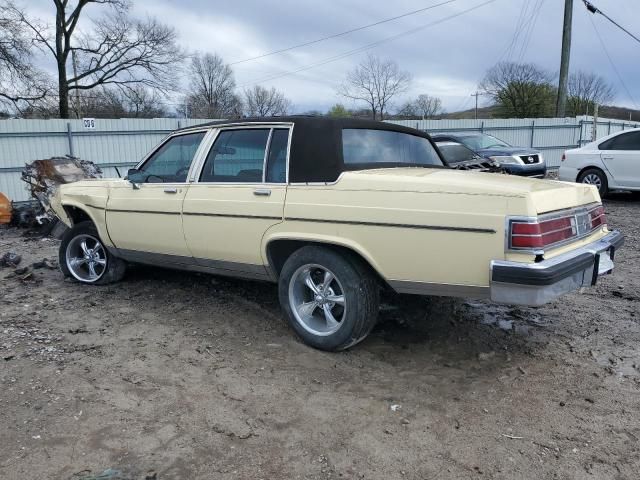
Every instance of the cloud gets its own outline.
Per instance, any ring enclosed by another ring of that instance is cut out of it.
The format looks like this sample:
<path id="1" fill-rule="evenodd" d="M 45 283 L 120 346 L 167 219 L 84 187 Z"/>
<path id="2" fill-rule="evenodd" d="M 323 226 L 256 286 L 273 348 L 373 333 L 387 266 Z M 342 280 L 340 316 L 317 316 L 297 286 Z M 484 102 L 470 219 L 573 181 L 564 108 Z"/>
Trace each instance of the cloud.
<path id="1" fill-rule="evenodd" d="M 470 96 L 488 68 L 499 60 L 511 59 L 537 63 L 553 72 L 559 69 L 563 3 L 553 0 L 497 0 L 490 4 L 458 17 L 382 44 L 370 50 L 374 54 L 397 61 L 401 68 L 411 73 L 414 79 L 406 98 L 423 93 L 440 96 L 449 111 L 472 104 Z M 357 27 L 429 5 L 421 0 L 398 0 L 393 3 L 367 0 L 328 2 L 324 0 L 244 0 L 232 2 L 213 2 L 206 0 L 134 0 L 133 13 L 139 16 L 154 16 L 176 28 L 184 47 L 190 51 L 216 52 L 230 63 Z M 341 99 L 335 94 L 335 88 L 367 52 L 362 52 L 296 73 L 269 80 L 264 79 L 319 63 L 363 46 L 425 25 L 483 3 L 483 0 L 457 0 L 451 4 L 306 47 L 233 66 L 238 86 L 249 86 L 256 83 L 281 89 L 291 98 L 298 111 L 313 109 L 324 110 Z M 638 58 L 640 46 L 601 16 L 590 16 L 580 1 L 574 3 L 573 44 L 570 69 L 593 71 L 603 76 L 616 87 L 616 104 L 633 106 L 595 35 L 591 20 L 595 23 L 618 70 L 636 102 L 640 102 L 640 82 L 633 81 L 640 76 L 640 63 L 629 60 Z M 618 0 L 597 0 L 598 7 L 632 30 L 640 23 L 640 10 Z M 41 16 L 52 8 L 48 0 L 34 0 L 27 5 Z M 90 15 L 95 15 L 101 6 L 92 6 Z M 405 98 L 399 98 L 395 103 L 400 104 Z"/>

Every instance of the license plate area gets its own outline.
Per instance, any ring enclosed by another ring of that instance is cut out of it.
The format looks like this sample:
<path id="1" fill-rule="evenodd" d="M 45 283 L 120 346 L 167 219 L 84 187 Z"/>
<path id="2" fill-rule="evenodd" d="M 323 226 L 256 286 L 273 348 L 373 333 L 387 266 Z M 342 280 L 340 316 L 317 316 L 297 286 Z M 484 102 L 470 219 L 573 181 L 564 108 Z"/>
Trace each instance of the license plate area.
<path id="1" fill-rule="evenodd" d="M 614 265 L 612 258 L 613 254 L 613 249 L 608 249 L 607 251 L 602 251 L 595 255 L 595 260 L 594 265 L 592 270 L 591 285 L 595 285 L 599 276 L 608 274 L 613 271 Z"/>
<path id="2" fill-rule="evenodd" d="M 599 254 L 598 269 L 598 276 L 603 275 L 609 273 L 613 270 L 614 266 L 611 256 L 610 251 L 604 251 Z"/>

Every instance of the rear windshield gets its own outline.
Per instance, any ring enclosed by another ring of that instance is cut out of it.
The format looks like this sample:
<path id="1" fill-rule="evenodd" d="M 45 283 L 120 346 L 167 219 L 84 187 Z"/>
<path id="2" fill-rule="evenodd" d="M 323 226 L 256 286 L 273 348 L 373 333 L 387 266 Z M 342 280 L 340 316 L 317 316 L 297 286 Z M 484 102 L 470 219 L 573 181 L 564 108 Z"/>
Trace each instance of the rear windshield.
<path id="1" fill-rule="evenodd" d="M 386 130 L 364 129 L 342 129 L 343 154 L 345 167 L 372 166 L 443 166 L 443 162 L 428 139 L 406 133 Z"/>
<path id="2" fill-rule="evenodd" d="M 460 135 L 459 140 L 471 149 L 476 150 L 486 149 L 499 147 L 510 147 L 510 145 L 499 139 L 491 135 L 487 134 L 481 134 L 477 135 L 461 136 Z"/>

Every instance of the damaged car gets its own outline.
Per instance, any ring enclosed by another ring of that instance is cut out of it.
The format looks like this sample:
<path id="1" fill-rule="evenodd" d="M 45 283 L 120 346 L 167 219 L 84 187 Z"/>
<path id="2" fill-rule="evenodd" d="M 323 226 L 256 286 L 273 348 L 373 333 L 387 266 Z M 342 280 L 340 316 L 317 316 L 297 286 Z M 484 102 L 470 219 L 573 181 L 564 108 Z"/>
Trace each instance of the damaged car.
<path id="1" fill-rule="evenodd" d="M 596 284 L 600 276 L 611 272 L 624 236 L 610 228 L 596 187 L 449 168 L 428 134 L 406 127 L 373 121 L 308 117 L 286 117 L 209 123 L 179 130 L 168 137 L 122 179 L 85 180 L 60 186 L 50 204 L 68 227 L 58 253 L 63 274 L 85 284 L 105 284 L 123 279 L 129 262 L 277 282 L 280 302 L 292 328 L 308 345 L 330 351 L 346 349 L 365 338 L 376 322 L 382 289 L 408 294 L 486 298 L 501 303 L 536 306 L 550 302 L 567 293 Z"/>

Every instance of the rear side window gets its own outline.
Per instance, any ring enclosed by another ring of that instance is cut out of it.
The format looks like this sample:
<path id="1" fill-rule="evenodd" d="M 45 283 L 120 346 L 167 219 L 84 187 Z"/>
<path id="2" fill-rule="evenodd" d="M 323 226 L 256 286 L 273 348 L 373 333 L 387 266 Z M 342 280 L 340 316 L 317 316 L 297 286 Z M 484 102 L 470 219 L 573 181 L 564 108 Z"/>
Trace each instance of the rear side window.
<path id="1" fill-rule="evenodd" d="M 200 179 L 201 182 L 228 182 L 261 183 L 262 181 L 265 155 L 270 129 L 242 129 L 224 130 L 220 132 L 206 159 Z"/>
<path id="2" fill-rule="evenodd" d="M 275 129 L 273 131 L 270 143 L 267 165 L 266 182 L 269 183 L 286 183 L 286 167 L 289 133 L 289 129 Z"/>
<path id="3" fill-rule="evenodd" d="M 628 132 L 630 133 L 621 134 L 615 137 L 609 139 L 599 145 L 599 150 L 636 150 L 640 151 L 640 132 Z"/>
<path id="4" fill-rule="evenodd" d="M 206 132 L 195 133 L 175 136 L 164 143 L 145 163 L 141 168 L 141 173 L 145 179 L 140 181 L 169 183 L 174 182 L 186 182 L 188 172 L 196 152 Z"/>
<path id="5" fill-rule="evenodd" d="M 443 166 L 442 162 L 434 148 L 428 139 L 406 133 L 387 130 L 361 129 L 342 129 L 343 155 L 345 167 L 370 166 L 374 165 L 387 166 L 425 166 L 432 165 Z"/>

